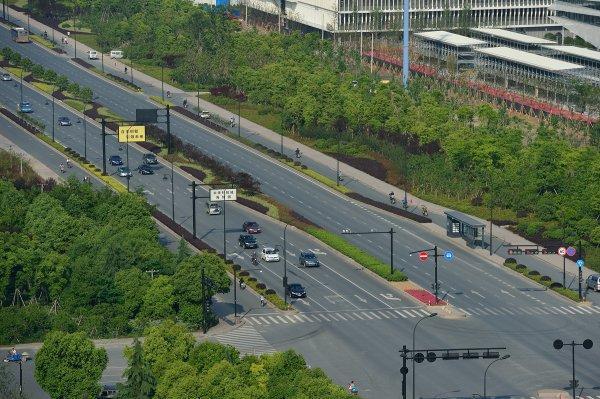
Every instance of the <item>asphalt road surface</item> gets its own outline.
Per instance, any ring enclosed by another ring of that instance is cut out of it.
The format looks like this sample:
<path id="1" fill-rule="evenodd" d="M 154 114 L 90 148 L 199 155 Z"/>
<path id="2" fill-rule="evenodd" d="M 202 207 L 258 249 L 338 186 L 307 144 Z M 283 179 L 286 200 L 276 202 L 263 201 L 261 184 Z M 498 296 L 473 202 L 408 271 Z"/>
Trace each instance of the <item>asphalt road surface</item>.
<path id="1" fill-rule="evenodd" d="M 327 251 L 311 239 L 291 229 L 288 233 L 288 273 L 290 282 L 299 282 L 306 286 L 310 297 L 293 305 L 300 311 L 297 315 L 266 314 L 245 316 L 246 320 L 276 349 L 295 348 L 305 355 L 310 365 L 322 367 L 341 385 L 352 379 L 359 381 L 362 396 L 375 398 L 399 395 L 399 357 L 397 351 L 403 343 L 410 346 L 413 325 L 426 311 L 400 298 L 381 281 L 350 265 L 346 260 Z M 531 395 L 538 388 L 566 386 L 569 378 L 570 359 L 567 352 L 551 349 L 554 338 L 571 339 L 593 338 L 598 326 L 597 311 L 576 306 L 548 292 L 537 292 L 538 286 L 475 257 L 471 264 L 466 258 L 468 254 L 458 248 L 456 261 L 445 265 L 441 273 L 455 273 L 457 278 L 472 284 L 479 271 L 489 283 L 486 287 L 470 290 L 465 294 L 481 303 L 463 309 L 471 315 L 461 320 L 431 319 L 419 325 L 417 344 L 433 347 L 506 346 L 512 358 L 496 365 L 489 373 L 488 391 L 506 395 Z M 459 368 L 445 362 L 419 365 L 417 376 L 418 395 L 426 397 L 470 396 L 481 391 L 482 370 L 487 363 L 481 360 L 461 361 Z M 236 257 L 245 269 L 252 268 L 248 260 L 248 251 L 239 250 L 236 245 L 242 221 L 250 219 L 258 221 L 265 231 L 257 236 L 260 244 L 281 245 L 282 225 L 237 205 L 227 205 L 227 223 L 228 257 Z M 143 176 L 135 174 L 131 181 L 132 189 L 140 187 L 150 202 L 156 204 L 166 213 L 170 213 L 170 187 L 168 165 L 160 164 L 155 175 Z M 175 172 L 176 219 L 190 230 L 191 212 L 189 179 Z M 203 205 L 198 203 L 198 234 L 218 249 L 222 244 L 222 217 L 202 214 Z M 56 171 L 62 158 L 41 149 L 35 154 L 31 136 L 11 128 L 6 133 L 10 139 Z M 579 377 L 582 386 L 589 389 L 598 385 L 598 368 L 595 363 L 594 348 L 590 351 L 578 351 Z M 261 265 L 252 273 L 281 293 L 282 262 Z M 56 138 L 66 146 L 81 148 L 83 140 L 82 122 L 56 129 Z M 50 107 L 42 96 L 24 87 L 25 98 L 32 102 L 36 119 L 51 120 Z M 315 249 L 324 264 L 320 268 L 310 269 L 298 268 L 296 258 L 298 249 Z M 101 158 L 98 126 L 87 124 L 88 158 L 98 164 Z M 2 100 L 8 105 L 18 102 L 19 88 L 7 82 Z M 130 145 L 129 158 L 132 167 L 141 160 L 141 153 Z M 108 155 L 127 152 L 110 137 Z M 57 104 L 57 115 L 65 115 L 76 121 L 78 117 Z M 411 258 L 406 258 L 407 267 L 424 267 Z M 493 273 L 500 273 L 495 280 Z"/>

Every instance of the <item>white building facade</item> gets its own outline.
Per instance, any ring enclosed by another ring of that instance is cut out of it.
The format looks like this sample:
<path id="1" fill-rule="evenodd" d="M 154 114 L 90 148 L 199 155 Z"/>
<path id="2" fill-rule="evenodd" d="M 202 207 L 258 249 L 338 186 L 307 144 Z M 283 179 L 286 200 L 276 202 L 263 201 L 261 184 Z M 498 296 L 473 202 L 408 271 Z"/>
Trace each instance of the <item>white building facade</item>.
<path id="1" fill-rule="evenodd" d="M 555 0 L 410 0 L 411 30 L 417 31 L 426 29 L 430 30 L 475 27 L 531 28 L 558 25 L 550 17 L 552 12 L 549 8 Z M 286 19 L 314 28 L 334 33 L 399 31 L 402 27 L 403 0 L 284 0 Z M 240 0 L 240 2 L 252 8 L 276 15 L 280 13 L 282 3 L 278 0 Z"/>

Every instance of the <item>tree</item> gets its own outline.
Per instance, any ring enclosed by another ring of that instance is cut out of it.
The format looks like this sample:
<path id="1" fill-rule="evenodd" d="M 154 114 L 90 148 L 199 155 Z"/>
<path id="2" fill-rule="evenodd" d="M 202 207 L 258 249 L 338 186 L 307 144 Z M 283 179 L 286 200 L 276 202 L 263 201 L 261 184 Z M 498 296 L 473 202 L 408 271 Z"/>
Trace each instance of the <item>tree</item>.
<path id="1" fill-rule="evenodd" d="M 49 394 L 52 399 L 75 398 L 80 398 L 86 395 L 96 396 L 100 390 L 99 380 L 108 361 L 106 350 L 102 348 L 95 348 L 93 342 L 86 337 L 85 333 L 80 332 L 71 334 L 55 331 L 48 334 L 36 356 L 35 369 L 35 379 L 44 390 Z"/>
<path id="2" fill-rule="evenodd" d="M 127 380 L 125 384 L 119 384 L 119 398 L 126 399 L 151 399 L 154 394 L 156 382 L 143 353 L 142 347 L 139 340 L 135 337 L 131 357 L 128 363 L 129 367 L 125 370 L 124 375 Z"/>
<path id="3" fill-rule="evenodd" d="M 192 253 L 185 239 L 181 238 L 178 245 L 177 252 L 176 263 L 178 264 L 192 255 Z"/>
<path id="4" fill-rule="evenodd" d="M 170 364 L 178 360 L 183 361 L 187 361 L 190 353 L 195 343 L 195 339 L 186 327 L 181 324 L 177 324 L 171 320 L 167 320 L 156 326 L 148 328 L 145 332 L 145 339 L 143 345 L 144 355 L 150 365 L 153 374 L 159 381 Z"/>
<path id="5" fill-rule="evenodd" d="M 170 276 L 158 276 L 152 280 L 150 285 L 144 296 L 140 314 L 141 317 L 148 320 L 158 320 L 166 318 L 174 313 L 173 306 L 175 302 L 174 291 Z"/>
<path id="6" fill-rule="evenodd" d="M 189 363 L 194 366 L 199 374 L 210 368 L 215 364 L 225 360 L 231 363 L 237 363 L 240 355 L 239 351 L 234 347 L 230 345 L 224 345 L 219 343 L 208 341 L 202 341 L 199 345 L 195 346 L 190 355 Z"/>

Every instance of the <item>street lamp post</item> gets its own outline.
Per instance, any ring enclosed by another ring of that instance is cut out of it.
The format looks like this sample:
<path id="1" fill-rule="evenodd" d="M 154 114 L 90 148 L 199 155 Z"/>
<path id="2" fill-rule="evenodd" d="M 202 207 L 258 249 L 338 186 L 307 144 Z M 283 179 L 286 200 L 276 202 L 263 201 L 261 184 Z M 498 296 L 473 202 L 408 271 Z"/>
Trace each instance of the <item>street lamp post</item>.
<path id="1" fill-rule="evenodd" d="M 340 180 L 340 175 L 339 158 L 341 150 L 341 133 L 339 129 L 338 128 L 337 141 L 337 148 L 336 167 L 336 186 L 339 186 Z"/>
<path id="2" fill-rule="evenodd" d="M 388 231 L 380 231 L 358 232 L 353 232 L 349 229 L 343 229 L 341 234 L 351 235 L 374 234 L 390 234 L 390 275 L 394 274 L 394 249 L 393 242 L 394 244 L 393 236 L 396 231 L 392 228 Z"/>
<path id="3" fill-rule="evenodd" d="M 286 240 L 286 232 L 288 225 L 287 223 L 285 224 L 283 235 L 283 252 L 284 274 L 283 278 L 284 298 L 284 302 L 287 309 L 287 296 L 288 292 L 287 275 L 287 261 Z"/>
<path id="4" fill-rule="evenodd" d="M 418 320 L 413 329 L 412 340 L 412 350 L 415 350 L 415 337 L 416 329 L 420 322 L 421 322 L 429 318 L 431 318 L 437 316 L 437 313 L 432 313 L 428 315 L 423 317 L 419 320 Z M 412 362 L 412 398 L 415 399 L 415 394 L 416 390 L 415 385 L 415 362 L 413 357 Z"/>
<path id="5" fill-rule="evenodd" d="M 496 359 L 489 364 L 486 368 L 484 374 L 483 394 L 483 399 L 486 399 L 487 397 L 487 392 L 486 379 L 488 370 L 492 364 L 496 363 L 498 361 L 504 360 L 510 358 L 510 355 L 508 354 L 506 355 L 505 355 L 500 358 Z"/>
<path id="6" fill-rule="evenodd" d="M 438 304 L 439 300 L 439 294 L 438 271 L 438 257 L 445 256 L 445 254 L 438 254 L 438 248 L 436 244 L 433 248 L 409 252 L 409 256 L 412 256 L 414 254 L 424 252 L 433 252 L 434 262 L 434 283 L 432 287 L 434 289 L 435 297 L 435 303 Z"/>
<path id="7" fill-rule="evenodd" d="M 593 341 L 589 339 L 584 340 L 583 343 L 575 343 L 574 339 L 571 343 L 563 343 L 563 340 L 557 339 L 553 342 L 553 346 L 556 350 L 560 350 L 564 345 L 571 346 L 572 351 L 572 379 L 571 383 L 572 391 L 573 398 L 576 398 L 576 389 L 578 382 L 575 377 L 575 346 L 583 346 L 584 349 L 591 349 L 593 346 Z"/>
<path id="8" fill-rule="evenodd" d="M 4 358 L 4 362 L 9 363 L 18 363 L 19 365 L 19 397 L 21 398 L 23 394 L 23 380 L 22 369 L 22 365 L 25 360 L 25 359 L 22 354 L 18 354 L 5 359 Z"/>
<path id="9" fill-rule="evenodd" d="M 164 63 L 165 62 L 161 63 L 161 96 L 163 102 L 164 100 Z"/>
<path id="10" fill-rule="evenodd" d="M 53 90 L 51 94 L 52 100 L 52 140 L 54 143 L 55 139 L 55 108 L 54 87 L 53 85 Z"/>

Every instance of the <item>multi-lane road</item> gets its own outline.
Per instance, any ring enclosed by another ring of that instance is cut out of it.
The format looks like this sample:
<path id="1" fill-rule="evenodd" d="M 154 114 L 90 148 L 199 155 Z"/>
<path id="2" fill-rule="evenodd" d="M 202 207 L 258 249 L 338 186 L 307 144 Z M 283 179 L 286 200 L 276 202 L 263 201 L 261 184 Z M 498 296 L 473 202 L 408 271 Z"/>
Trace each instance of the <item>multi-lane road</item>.
<path id="1" fill-rule="evenodd" d="M 566 386 L 569 363 L 567 355 L 553 350 L 550 344 L 554 338 L 593 338 L 598 326 L 598 308 L 578 307 L 491 263 L 416 224 L 360 204 L 323 187 L 297 172 L 182 117 L 175 116 L 171 130 L 185 141 L 193 143 L 239 170 L 244 170 L 259 178 L 264 192 L 329 230 L 339 233 L 344 227 L 354 230 L 395 228 L 400 232 L 395 240 L 396 262 L 418 284 L 427 287 L 433 282 L 431 264 L 422 264 L 407 255 L 409 251 L 437 244 L 443 248 L 452 248 L 456 255 L 452 263 L 441 263 L 440 278 L 447 299 L 469 316 L 460 320 L 432 319 L 421 324 L 418 342 L 435 346 L 496 345 L 508 347 L 512 357 L 491 373 L 490 388 L 503 394 L 530 395 L 538 388 Z M 312 364 L 323 367 L 339 384 L 351 379 L 359 380 L 365 397 L 386 397 L 397 395 L 399 358 L 396 350 L 404 343 L 409 344 L 415 321 L 426 313 L 411 303 L 401 299 L 384 283 L 352 265 L 303 234 L 288 230 L 288 273 L 290 282 L 299 282 L 307 287 L 308 299 L 294 303 L 300 314 L 287 316 L 275 315 L 246 316 L 248 323 L 257 329 L 277 348 L 293 347 L 301 351 Z M 134 94 L 81 69 L 59 56 L 33 45 L 17 45 L 9 41 L 8 33 L 3 28 L 0 34 L 0 46 L 9 45 L 34 61 L 65 75 L 82 85 L 93 88 L 98 102 L 129 119 L 134 119 L 135 109 L 155 107 L 141 94 Z M 480 391 L 482 361 L 461 362 L 460 367 L 437 363 L 420 367 L 427 373 L 417 378 L 422 396 L 467 396 Z M 259 237 L 260 244 L 281 244 L 282 225 L 236 205 L 227 208 L 228 256 L 236 257 L 245 268 L 250 268 L 247 252 L 238 250 L 236 245 L 242 221 L 252 218 L 262 224 L 264 231 Z M 169 181 L 163 179 L 164 163 L 154 176 L 133 176 L 132 187 L 142 186 L 148 199 L 169 215 L 171 197 Z M 191 230 L 191 202 L 187 176 L 177 173 L 175 179 L 176 220 Z M 219 249 L 222 245 L 222 218 L 205 216 L 199 218 L 197 227 L 201 237 Z M 355 244 L 387 261 L 389 252 L 389 237 L 365 236 L 346 236 Z M 80 123 L 70 127 L 56 127 L 56 138 L 65 145 L 83 153 L 83 130 Z M 582 387 L 597 386 L 599 372 L 591 350 L 580 355 Z M 252 271 L 263 281 L 281 293 L 282 262 L 259 265 L 262 272 Z M 312 249 L 322 253 L 323 266 L 308 270 L 296 267 L 298 251 L 302 249 Z M 37 119 L 51 121 L 50 107 L 42 95 L 25 88 L 25 98 L 32 102 Z M 88 123 L 88 159 L 100 165 L 101 153 L 98 127 Z M 3 102 L 11 110 L 19 100 L 19 88 L 9 82 L 2 82 Z M 132 147 L 128 153 L 133 167 L 141 160 L 141 153 Z M 108 155 L 123 154 L 117 143 L 110 139 Z M 68 115 L 76 121 L 77 116 L 59 106 L 57 115 Z"/>

